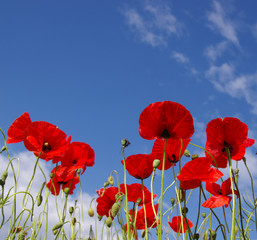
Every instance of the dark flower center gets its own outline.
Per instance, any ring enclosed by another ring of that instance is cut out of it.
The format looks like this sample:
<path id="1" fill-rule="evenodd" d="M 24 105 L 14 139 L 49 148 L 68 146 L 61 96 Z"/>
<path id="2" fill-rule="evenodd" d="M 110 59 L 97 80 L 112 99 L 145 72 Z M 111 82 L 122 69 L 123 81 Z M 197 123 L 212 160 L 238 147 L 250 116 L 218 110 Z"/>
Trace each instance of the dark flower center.
<path id="1" fill-rule="evenodd" d="M 174 163 L 178 162 L 177 158 L 176 160 L 176 155 L 174 154 L 172 154 L 172 159 L 168 158 L 169 162 Z"/>
<path id="2" fill-rule="evenodd" d="M 230 152 L 231 153 L 233 149 L 233 147 L 229 145 L 225 140 L 224 143 L 224 148 L 222 148 L 222 152 L 226 152 L 226 148 L 228 148 Z"/>
<path id="3" fill-rule="evenodd" d="M 48 142 L 44 142 L 43 144 L 42 151 L 46 153 L 49 153 L 47 152 L 51 151 L 51 147 L 49 143 Z"/>
<path id="4" fill-rule="evenodd" d="M 218 191 L 219 195 L 222 195 L 222 190 L 220 188 Z"/>
<path id="5" fill-rule="evenodd" d="M 73 159 L 73 163 L 74 165 L 77 164 L 78 160 L 79 159 L 75 159 L 74 161 Z"/>
<path id="6" fill-rule="evenodd" d="M 58 181 L 60 182 L 56 182 L 61 185 L 62 183 L 64 185 L 68 183 L 69 182 L 62 181 Z"/>
<path id="7" fill-rule="evenodd" d="M 164 129 L 164 130 L 161 135 L 162 138 L 169 138 L 170 136 L 170 135 L 167 129 Z"/>

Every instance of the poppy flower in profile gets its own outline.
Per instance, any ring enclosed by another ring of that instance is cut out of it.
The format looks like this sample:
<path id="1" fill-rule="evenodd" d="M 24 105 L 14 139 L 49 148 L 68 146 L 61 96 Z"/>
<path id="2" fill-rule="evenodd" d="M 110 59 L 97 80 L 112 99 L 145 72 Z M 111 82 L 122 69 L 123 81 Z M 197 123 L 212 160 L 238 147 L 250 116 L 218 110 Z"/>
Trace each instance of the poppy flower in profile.
<path id="1" fill-rule="evenodd" d="M 145 179 L 149 177 L 152 174 L 153 170 L 153 163 L 154 159 L 152 155 L 144 154 L 139 154 L 135 155 L 132 155 L 128 157 L 127 158 L 125 161 L 126 168 L 130 175 L 138 179 Z M 124 165 L 123 159 L 121 162 Z"/>
<path id="2" fill-rule="evenodd" d="M 112 217 L 111 213 L 110 209 L 111 210 L 114 203 L 116 202 L 115 195 L 119 193 L 119 191 L 117 187 L 108 187 L 110 188 L 102 189 L 99 191 L 98 192 L 99 197 L 96 199 L 97 205 L 97 212 L 99 216 L 105 216 L 109 217 L 110 216 Z"/>
<path id="3" fill-rule="evenodd" d="M 227 180 L 223 182 L 221 186 L 215 183 L 206 182 L 206 190 L 212 194 L 213 196 L 206 200 L 202 205 L 203 207 L 210 208 L 222 207 L 223 206 L 228 207 L 229 204 L 232 198 L 231 196 L 227 196 L 231 194 L 232 194 L 231 185 L 231 180 L 229 177 Z M 235 189 L 234 192 L 238 198 L 238 193 Z"/>
<path id="4" fill-rule="evenodd" d="M 211 160 L 205 157 L 200 157 L 186 163 L 182 169 L 180 174 L 176 177 L 180 180 L 181 188 L 184 190 L 192 189 L 196 188 L 200 186 L 200 182 L 215 182 L 223 176 L 223 173 L 218 170 L 219 169 L 213 168 L 211 166 Z"/>
<path id="5" fill-rule="evenodd" d="M 127 195 L 128 201 L 136 203 L 138 199 L 141 199 L 139 206 L 142 206 L 143 204 L 143 198 L 142 185 L 138 183 L 134 183 L 134 184 L 127 185 Z M 153 199 L 158 195 L 152 194 L 144 185 L 144 192 L 145 204 L 151 202 L 151 195 L 153 195 Z M 125 186 L 126 185 L 122 184 L 120 186 L 120 191 L 125 194 Z"/>
<path id="6" fill-rule="evenodd" d="M 149 140 L 159 138 L 186 139 L 191 138 L 194 132 L 193 118 L 188 110 L 182 105 L 178 103 L 170 101 L 165 101 L 161 102 L 156 102 L 151 104 L 143 110 L 140 116 L 139 121 L 139 132 L 142 138 Z"/>
<path id="7" fill-rule="evenodd" d="M 24 113 L 12 123 L 7 132 L 8 138 L 6 142 L 9 144 L 11 143 L 15 143 L 23 141 L 24 133 L 27 128 L 31 123 L 32 122 L 28 113 L 26 112 Z"/>
<path id="8" fill-rule="evenodd" d="M 166 157 L 164 170 L 165 170 L 169 169 L 172 165 L 176 165 L 176 164 L 183 155 L 186 148 L 190 141 L 190 139 L 183 139 L 182 142 L 182 150 L 181 147 L 181 140 L 179 139 L 167 139 L 166 153 Z M 156 139 L 154 143 L 154 145 L 152 149 L 152 154 L 154 159 L 158 159 L 160 160 L 160 164 L 158 168 L 160 170 L 162 170 L 162 166 L 164 150 L 164 140 L 160 139 Z"/>
<path id="9" fill-rule="evenodd" d="M 53 159 L 53 163 L 56 163 L 60 161 L 62 166 L 74 166 L 78 169 L 80 168 L 84 169 L 83 170 L 82 174 L 85 171 L 86 167 L 90 167 L 94 165 L 94 161 L 95 157 L 94 151 L 88 144 L 81 142 L 71 142 L 68 148 L 63 155 L 64 156 L 58 157 L 54 157 Z"/>
<path id="10" fill-rule="evenodd" d="M 32 122 L 26 130 L 24 137 L 24 145 L 29 151 L 33 151 L 37 157 L 41 152 L 40 158 L 47 161 L 52 159 L 56 156 L 62 156 L 67 149 L 70 141 L 70 137 L 66 141 L 67 135 L 63 131 L 59 129 L 54 125 L 47 122 L 41 121 L 35 121 L 37 122 Z"/>
<path id="11" fill-rule="evenodd" d="M 168 223 L 173 230 L 178 233 L 184 233 L 189 230 L 188 229 L 193 227 L 193 223 L 189 220 L 187 218 L 187 224 L 184 217 L 183 218 L 183 223 L 182 225 L 181 216 L 177 216 L 172 218 L 172 222 L 168 222 Z"/>
<path id="12" fill-rule="evenodd" d="M 136 229 L 141 230 L 145 229 L 145 227 L 149 228 L 150 227 L 155 228 L 156 226 L 155 212 L 157 214 L 158 212 L 158 204 L 154 205 L 155 213 L 154 214 L 152 203 L 149 203 L 145 205 L 146 211 L 146 217 L 147 227 L 145 224 L 145 214 L 144 207 L 138 210 L 137 215 L 134 210 L 130 210 L 129 213 L 131 217 L 131 219 L 135 219 L 136 216 Z"/>
<path id="13" fill-rule="evenodd" d="M 69 194 L 73 194 L 73 190 L 77 187 L 75 185 L 80 182 L 78 176 L 76 176 L 76 169 L 72 167 L 65 167 L 60 165 L 52 169 L 51 173 L 53 174 L 53 178 L 47 183 L 47 187 L 51 192 L 54 195 L 59 195 L 60 189 L 70 188 Z"/>
<path id="14" fill-rule="evenodd" d="M 242 159 L 245 154 L 246 148 L 254 144 L 255 141 L 252 139 L 248 139 L 248 126 L 244 123 L 239 120 L 238 118 L 227 117 L 223 119 L 219 118 L 213 120 L 208 123 L 206 131 L 207 135 L 207 140 L 205 148 L 214 158 L 216 162 L 212 161 L 212 165 L 221 168 L 226 168 L 227 166 L 228 159 L 226 151 L 227 147 L 230 151 L 231 159 L 238 161 Z M 206 156 L 210 158 L 207 152 Z"/>

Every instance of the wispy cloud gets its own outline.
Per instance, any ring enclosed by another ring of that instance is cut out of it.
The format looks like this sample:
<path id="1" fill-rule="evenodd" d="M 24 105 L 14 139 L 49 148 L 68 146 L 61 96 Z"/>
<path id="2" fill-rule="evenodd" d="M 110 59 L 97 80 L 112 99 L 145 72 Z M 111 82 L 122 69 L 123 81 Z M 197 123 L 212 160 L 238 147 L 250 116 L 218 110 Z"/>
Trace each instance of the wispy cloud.
<path id="1" fill-rule="evenodd" d="M 127 24 L 129 25 L 131 29 L 137 36 L 141 41 L 150 45 L 153 47 L 160 46 L 167 46 L 167 39 L 171 34 L 178 35 L 181 31 L 182 24 L 178 22 L 176 18 L 171 12 L 170 8 L 167 5 L 157 6 L 148 3 L 143 5 L 143 8 L 139 10 L 134 8 L 125 8 L 122 12 L 126 19 Z"/>
<path id="2" fill-rule="evenodd" d="M 222 55 L 226 49 L 228 45 L 227 41 L 223 41 L 221 42 L 216 45 L 211 45 L 206 48 L 204 52 L 204 54 L 211 62 L 215 62 L 217 58 L 222 56 Z"/>
<path id="3" fill-rule="evenodd" d="M 225 63 L 219 66 L 212 65 L 206 73 L 206 77 L 209 79 L 216 89 L 220 91 L 228 94 L 234 98 L 244 98 L 249 105 L 252 106 L 252 112 L 257 115 L 257 97 L 256 93 L 257 87 L 257 72 L 252 74 L 241 74 L 237 76 L 235 70 L 235 66 L 230 63 Z"/>
<path id="4" fill-rule="evenodd" d="M 210 23 L 212 28 L 216 30 L 225 38 L 232 43 L 237 46 L 240 46 L 235 27 L 235 24 L 230 20 L 225 11 L 222 7 L 220 3 L 217 1 L 213 1 L 213 10 L 209 12 L 208 11 L 207 17 Z"/>
<path id="5" fill-rule="evenodd" d="M 183 54 L 179 52 L 173 51 L 171 57 L 175 59 L 177 62 L 182 63 L 188 63 L 189 61 L 189 59 Z"/>

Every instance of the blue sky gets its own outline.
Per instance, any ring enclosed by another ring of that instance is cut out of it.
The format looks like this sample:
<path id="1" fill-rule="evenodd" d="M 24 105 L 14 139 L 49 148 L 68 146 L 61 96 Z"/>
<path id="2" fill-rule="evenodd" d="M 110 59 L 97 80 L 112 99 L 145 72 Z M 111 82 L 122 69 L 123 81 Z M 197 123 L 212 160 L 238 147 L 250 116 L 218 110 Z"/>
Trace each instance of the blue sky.
<path id="1" fill-rule="evenodd" d="M 191 141 L 205 146 L 205 126 L 213 118 L 230 116 L 237 117 L 248 125 L 250 137 L 255 138 L 257 117 L 257 22 L 255 1 L 157 1 L 77 1 L 57 0 L 55 1 L 0 1 L 0 49 L 1 115 L 0 127 L 6 132 L 12 121 L 26 111 L 30 114 L 32 121 L 43 120 L 58 125 L 63 131 L 72 136 L 72 140 L 85 142 L 91 145 L 96 155 L 95 166 L 86 170 L 84 177 L 86 191 L 90 194 L 94 194 L 96 189 L 100 188 L 110 172 L 115 169 L 122 173 L 120 139 L 127 138 L 132 144 L 127 150 L 127 154 L 150 153 L 153 143 L 140 138 L 138 131 L 138 121 L 141 111 L 151 103 L 157 101 L 169 100 L 181 103 L 191 112 L 195 120 L 196 134 Z M 24 151 L 23 143 L 9 146 L 12 152 Z M 251 156 L 254 162 L 256 146 L 252 146 Z M 200 152 L 193 148 L 191 152 Z M 253 163 L 253 171 L 257 171 Z"/>

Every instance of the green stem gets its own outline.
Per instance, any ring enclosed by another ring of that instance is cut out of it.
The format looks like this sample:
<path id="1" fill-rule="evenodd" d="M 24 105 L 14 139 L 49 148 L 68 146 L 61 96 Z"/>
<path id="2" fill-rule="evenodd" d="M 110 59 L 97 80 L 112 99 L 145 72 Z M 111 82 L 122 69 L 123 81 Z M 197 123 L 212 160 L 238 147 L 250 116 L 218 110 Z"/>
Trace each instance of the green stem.
<path id="1" fill-rule="evenodd" d="M 148 236 L 147 231 L 147 216 L 146 212 L 145 199 L 144 188 L 143 179 L 141 179 L 142 188 L 143 202 L 144 213 L 145 223 L 145 239 L 148 240 L 147 234 Z"/>

